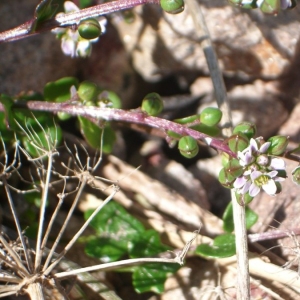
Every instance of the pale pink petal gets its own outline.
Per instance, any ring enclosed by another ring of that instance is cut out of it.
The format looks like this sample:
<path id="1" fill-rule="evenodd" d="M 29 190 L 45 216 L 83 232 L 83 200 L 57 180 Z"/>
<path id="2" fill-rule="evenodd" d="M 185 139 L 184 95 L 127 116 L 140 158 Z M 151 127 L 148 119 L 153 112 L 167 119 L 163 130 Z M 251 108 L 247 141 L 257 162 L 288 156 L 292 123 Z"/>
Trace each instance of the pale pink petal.
<path id="1" fill-rule="evenodd" d="M 262 153 L 266 153 L 266 151 L 267 151 L 271 144 L 270 142 L 266 142 L 260 147 L 259 152 Z"/>
<path id="2" fill-rule="evenodd" d="M 244 186 L 247 181 L 247 179 L 243 176 L 236 178 L 236 181 L 235 179 L 233 186 L 235 187 L 233 188 L 239 189 Z"/>
<path id="3" fill-rule="evenodd" d="M 249 189 L 249 194 L 251 197 L 255 197 L 260 191 L 260 188 L 256 185 L 253 183 L 252 183 Z"/>

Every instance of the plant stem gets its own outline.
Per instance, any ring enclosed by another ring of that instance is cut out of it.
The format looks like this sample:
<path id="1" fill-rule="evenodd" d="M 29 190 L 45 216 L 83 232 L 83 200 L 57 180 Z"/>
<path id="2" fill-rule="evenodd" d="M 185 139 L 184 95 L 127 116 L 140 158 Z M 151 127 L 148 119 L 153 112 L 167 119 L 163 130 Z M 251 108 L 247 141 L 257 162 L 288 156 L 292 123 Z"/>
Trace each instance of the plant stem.
<path id="1" fill-rule="evenodd" d="M 207 63 L 210 73 L 214 88 L 217 103 L 223 114 L 223 120 L 225 120 L 225 128 L 223 132 L 225 136 L 230 136 L 232 133 L 232 124 L 226 89 L 221 71 L 219 67 L 217 58 L 203 14 L 200 6 L 196 0 L 186 0 L 189 10 L 190 10 L 198 37 L 202 41 L 201 44 Z M 233 189 L 231 192 L 233 209 L 235 233 L 237 265 L 237 299 L 241 299 L 246 300 L 250 299 L 250 284 L 248 254 L 247 236 L 245 218 L 245 207 L 238 204 Z"/>
<path id="2" fill-rule="evenodd" d="M 98 270 L 107 271 L 111 271 L 123 267 L 135 266 L 146 263 L 177 263 L 176 258 L 172 259 L 164 258 L 133 258 L 135 259 L 130 259 L 119 261 L 107 263 L 79 269 L 64 272 L 58 273 L 57 272 L 54 276 L 57 278 L 63 278 L 78 274 L 79 273 L 95 271 L 100 271 Z"/>
<path id="3" fill-rule="evenodd" d="M 57 15 L 53 18 L 46 20 L 43 22 L 38 24 L 38 28 L 33 31 L 32 30 L 36 21 L 35 18 L 28 21 L 23 24 L 16 27 L 12 29 L 0 33 L 0 43 L 13 41 L 24 38 L 44 32 L 50 31 L 55 28 L 60 27 L 66 26 L 70 26 L 74 24 L 78 24 L 81 20 L 92 17 L 97 17 L 118 11 L 127 9 L 132 8 L 139 5 L 146 4 L 159 4 L 159 0 L 123 0 L 119 1 L 114 1 L 106 3 L 83 9 L 79 11 L 73 12 L 66 14 L 62 13 Z"/>
<path id="4" fill-rule="evenodd" d="M 202 141 L 207 145 L 215 149 L 228 154 L 232 157 L 236 157 L 236 154 L 232 152 L 224 141 L 216 138 L 211 137 L 205 134 L 187 127 L 181 124 L 164 119 L 150 116 L 139 110 L 128 110 L 105 108 L 77 105 L 66 103 L 54 103 L 42 101 L 26 101 L 22 102 L 16 102 L 15 108 L 20 107 L 29 109 L 33 111 L 46 111 L 54 113 L 63 112 L 76 116 L 81 116 L 89 119 L 98 125 L 99 118 L 108 121 L 117 121 L 141 124 L 150 127 L 157 128 L 165 132 L 166 136 L 169 130 L 184 136 L 189 136 Z M 5 109 L 0 103 L 0 111 Z"/>

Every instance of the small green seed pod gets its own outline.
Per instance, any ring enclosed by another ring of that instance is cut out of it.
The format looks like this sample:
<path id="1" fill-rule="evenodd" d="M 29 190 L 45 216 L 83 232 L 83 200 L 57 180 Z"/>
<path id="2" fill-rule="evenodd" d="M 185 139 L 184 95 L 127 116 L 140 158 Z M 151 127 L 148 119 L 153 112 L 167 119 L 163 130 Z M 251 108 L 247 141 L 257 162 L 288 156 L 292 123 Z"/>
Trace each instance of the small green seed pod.
<path id="1" fill-rule="evenodd" d="M 267 152 L 272 155 L 280 155 L 284 153 L 287 147 L 289 140 L 288 142 L 288 137 L 284 136 L 277 135 L 270 138 L 268 140 L 271 144 L 269 147 Z"/>
<path id="2" fill-rule="evenodd" d="M 235 153 L 239 152 L 237 151 L 242 151 L 246 148 L 247 148 L 249 144 L 249 140 L 247 136 L 244 134 L 240 132 L 236 134 L 234 134 L 228 138 L 228 145 L 231 151 L 232 151 Z"/>
<path id="3" fill-rule="evenodd" d="M 239 124 L 233 129 L 233 134 L 235 134 L 239 132 L 241 132 L 246 135 L 249 139 L 253 138 L 256 133 L 256 128 L 255 124 L 254 124 L 247 122 L 243 122 Z"/>
<path id="4" fill-rule="evenodd" d="M 189 136 L 185 136 L 180 139 L 178 144 L 178 148 L 181 154 L 182 155 L 187 158 L 192 158 L 196 156 L 198 154 L 199 148 L 197 141 L 193 138 Z"/>
<path id="5" fill-rule="evenodd" d="M 300 185 L 300 166 L 296 167 L 292 172 L 292 179 L 295 184 Z"/>
<path id="6" fill-rule="evenodd" d="M 200 122 L 208 126 L 213 126 L 217 125 L 220 121 L 222 117 L 222 113 L 220 110 L 220 109 L 212 107 L 207 107 L 201 112 L 200 117 Z"/>
<path id="7" fill-rule="evenodd" d="M 219 182 L 225 187 L 230 189 L 233 188 L 233 184 L 236 179 L 236 178 L 229 173 L 228 173 L 223 167 L 219 173 Z"/>
<path id="8" fill-rule="evenodd" d="M 151 116 L 155 116 L 159 114 L 163 109 L 163 102 L 159 94 L 158 94 L 154 92 L 146 95 L 142 101 L 141 110 L 145 112 L 149 115 Z"/>
<path id="9" fill-rule="evenodd" d="M 93 83 L 89 81 L 84 81 L 79 85 L 78 92 L 77 90 L 78 95 L 83 102 L 95 101 L 98 94 L 98 87 Z"/>
<path id="10" fill-rule="evenodd" d="M 242 175 L 244 170 L 243 171 L 243 167 L 242 167 L 237 159 L 230 159 L 224 168 L 224 171 L 233 177 L 236 178 Z"/>
<path id="11" fill-rule="evenodd" d="M 160 4 L 163 10 L 168 13 L 173 14 L 177 14 L 183 11 L 184 9 L 184 1 L 182 0 L 160 0 Z"/>
<path id="12" fill-rule="evenodd" d="M 78 27 L 78 32 L 81 37 L 85 39 L 89 40 L 97 38 L 101 35 L 102 31 L 101 27 L 98 21 L 94 18 L 90 18 L 81 21 Z"/>

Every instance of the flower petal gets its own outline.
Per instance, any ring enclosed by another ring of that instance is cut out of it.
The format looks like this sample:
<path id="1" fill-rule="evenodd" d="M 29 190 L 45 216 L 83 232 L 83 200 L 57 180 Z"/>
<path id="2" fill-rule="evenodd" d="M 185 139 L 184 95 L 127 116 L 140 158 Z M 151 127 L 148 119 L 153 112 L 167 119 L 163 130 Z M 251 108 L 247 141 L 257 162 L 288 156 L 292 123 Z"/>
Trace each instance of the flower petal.
<path id="1" fill-rule="evenodd" d="M 258 171 L 253 171 L 250 175 L 252 181 L 253 181 L 262 175 L 262 172 Z"/>
<path id="2" fill-rule="evenodd" d="M 235 187 L 233 188 L 239 189 L 244 186 L 247 181 L 247 179 L 243 176 L 236 178 L 236 181 L 235 179 L 233 186 Z"/>
<path id="3" fill-rule="evenodd" d="M 249 194 L 251 197 L 255 197 L 260 191 L 260 188 L 256 185 L 253 183 L 252 183 L 249 189 Z"/>
<path id="4" fill-rule="evenodd" d="M 65 1 L 64 4 L 64 9 L 66 13 L 77 11 L 81 10 L 71 1 Z"/>
<path id="5" fill-rule="evenodd" d="M 266 152 L 270 146 L 272 144 L 270 142 L 266 142 L 262 145 L 261 146 L 259 150 L 259 152 L 265 154 L 263 153 L 267 153 Z"/>
<path id="6" fill-rule="evenodd" d="M 74 57 L 75 55 L 75 49 L 76 45 L 73 41 L 69 39 L 65 39 L 63 38 L 61 43 L 61 47 L 64 54 L 68 56 Z"/>
<path id="7" fill-rule="evenodd" d="M 268 194 L 271 195 L 275 195 L 277 190 L 277 187 L 274 181 L 275 180 L 269 180 L 267 183 L 262 186 L 263 190 Z"/>
<path id="8" fill-rule="evenodd" d="M 272 158 L 271 160 L 270 167 L 275 170 L 285 170 L 286 168 L 286 164 L 284 160 L 279 158 Z"/>

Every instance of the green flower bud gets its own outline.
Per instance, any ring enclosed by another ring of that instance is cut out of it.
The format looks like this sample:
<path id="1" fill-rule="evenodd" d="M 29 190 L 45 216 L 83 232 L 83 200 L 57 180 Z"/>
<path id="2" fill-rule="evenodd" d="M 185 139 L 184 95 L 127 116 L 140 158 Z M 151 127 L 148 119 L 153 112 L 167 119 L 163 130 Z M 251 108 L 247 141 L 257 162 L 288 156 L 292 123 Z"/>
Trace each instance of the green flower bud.
<path id="1" fill-rule="evenodd" d="M 224 171 L 229 174 L 233 177 L 236 178 L 242 175 L 243 173 L 243 167 L 242 167 L 237 159 L 230 159 L 226 165 L 225 164 Z"/>
<path id="2" fill-rule="evenodd" d="M 179 139 L 178 148 L 181 154 L 182 155 L 187 158 L 192 158 L 196 156 L 198 154 L 199 148 L 197 141 L 193 138 L 189 136 L 185 136 Z"/>
<path id="3" fill-rule="evenodd" d="M 89 40 L 97 38 L 101 35 L 102 32 L 101 27 L 98 21 L 94 18 L 90 18 L 81 21 L 78 27 L 78 32 L 81 37 L 85 39 Z"/>
<path id="4" fill-rule="evenodd" d="M 229 173 L 228 173 L 223 167 L 219 173 L 219 182 L 225 187 L 230 189 L 233 188 L 233 184 L 236 179 L 237 178 L 233 176 Z"/>
<path id="5" fill-rule="evenodd" d="M 288 142 L 288 137 L 284 136 L 277 135 L 270 138 L 268 140 L 271 144 L 267 152 L 272 155 L 280 155 L 284 153 L 287 147 L 289 140 Z"/>
<path id="6" fill-rule="evenodd" d="M 141 110 L 145 112 L 149 115 L 151 116 L 155 116 L 159 114 L 163 109 L 163 102 L 159 94 L 158 94 L 154 92 L 152 93 L 150 93 L 145 96 L 142 102 Z"/>
<path id="7" fill-rule="evenodd" d="M 78 95 L 83 102 L 94 101 L 95 101 L 98 94 L 98 90 L 97 86 L 93 83 L 89 81 L 84 81 L 79 85 L 78 92 L 77 90 Z"/>
<path id="8" fill-rule="evenodd" d="M 239 124 L 233 129 L 233 134 L 239 133 L 240 132 L 244 134 L 248 137 L 249 141 L 256 133 L 256 126 L 254 124 L 247 122 L 243 122 Z"/>
<path id="9" fill-rule="evenodd" d="M 231 151 L 232 151 L 235 153 L 239 152 L 237 151 L 242 151 L 246 148 L 247 148 L 249 144 L 249 140 L 247 136 L 244 134 L 240 132 L 236 134 L 234 134 L 228 138 L 228 145 Z"/>
<path id="10" fill-rule="evenodd" d="M 300 185 L 300 166 L 296 167 L 292 172 L 292 179 L 295 184 Z"/>
<path id="11" fill-rule="evenodd" d="M 160 0 L 160 4 L 163 10 L 168 13 L 173 14 L 177 14 L 183 11 L 184 9 L 184 4 L 183 0 Z"/>
<path id="12" fill-rule="evenodd" d="M 212 126 L 217 125 L 220 121 L 222 117 L 222 113 L 220 110 L 220 109 L 212 107 L 207 107 L 201 112 L 200 116 L 200 120 L 202 124 L 204 124 L 208 126 Z"/>

